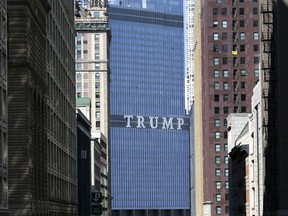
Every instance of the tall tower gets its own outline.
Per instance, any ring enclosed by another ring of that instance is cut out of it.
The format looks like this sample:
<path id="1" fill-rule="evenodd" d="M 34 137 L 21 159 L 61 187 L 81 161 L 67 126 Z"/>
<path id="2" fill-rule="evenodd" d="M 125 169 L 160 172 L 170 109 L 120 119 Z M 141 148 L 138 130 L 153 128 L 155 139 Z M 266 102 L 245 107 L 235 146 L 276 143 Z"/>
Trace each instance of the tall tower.
<path id="1" fill-rule="evenodd" d="M 74 26 L 74 0 L 58 0 L 60 1 L 48 0 L 51 8 L 47 22 L 47 84 L 48 88 L 47 105 L 47 118 L 48 174 L 48 180 L 49 214 L 68 215 L 77 215 L 77 146 L 76 133 L 77 135 L 75 112 L 76 114 L 75 83 L 75 38 L 76 34 Z"/>
<path id="2" fill-rule="evenodd" d="M 228 199 L 229 193 L 228 175 L 229 175 L 228 167 L 226 119 L 227 115 L 232 112 L 250 112 L 251 97 L 253 88 L 258 79 L 259 73 L 259 42 L 260 38 L 259 25 L 259 4 L 257 0 L 246 1 L 240 0 L 226 1 L 228 0 L 204 0 L 199 10 L 201 19 L 202 29 L 202 41 L 201 45 L 202 53 L 202 79 L 197 79 L 197 82 L 201 82 L 201 88 L 197 89 L 202 96 L 197 105 L 200 109 L 196 109 L 195 116 L 202 115 L 201 123 L 202 125 L 203 143 L 204 175 L 203 179 L 204 187 L 204 214 L 211 215 L 229 215 Z"/>
<path id="3" fill-rule="evenodd" d="M 195 1 L 193 0 L 185 0 L 184 19 L 184 24 L 185 52 L 185 107 L 186 113 L 190 113 L 189 112 L 194 101 L 194 67 L 195 45 L 194 35 L 195 11 Z"/>
<path id="4" fill-rule="evenodd" d="M 8 141 L 9 175 L 9 204 L 13 215 L 77 215 L 77 175 L 76 170 L 77 166 L 75 103 L 75 89 L 74 42 L 75 33 L 74 28 L 74 0 L 42 0 L 33 1 L 23 0 L 7 0 L 9 17 L 8 22 L 9 57 L 8 68 L 8 117 L 9 137 Z"/>
<path id="5" fill-rule="evenodd" d="M 7 40 L 7 1 L 0 1 L 0 18 L 1 16 L 0 25 L 0 29 L 1 33 L 0 38 L 0 48 L 1 46 L 0 59 L 1 64 L 0 73 L 0 121 L 0 174 L 0 214 L 5 216 L 8 215 L 8 156 L 8 116 L 7 92 Z"/>
<path id="6" fill-rule="evenodd" d="M 184 88 L 184 57 L 183 12 L 183 1 L 130 1 L 111 1 L 108 9 L 112 35 L 110 55 L 111 79 L 111 157 L 112 201 L 112 207 L 113 215 L 118 216 L 130 215 L 134 216 L 147 215 L 145 216 L 172 215 L 182 216 L 190 214 L 189 173 L 189 119 L 185 117 Z"/>
<path id="7" fill-rule="evenodd" d="M 101 161 L 101 185 L 94 185 L 92 179 L 92 190 L 98 190 L 99 187 L 104 197 L 102 205 L 103 207 L 103 215 L 110 215 L 111 204 L 110 185 L 110 134 L 109 126 L 110 118 L 110 108 L 109 104 L 110 84 L 109 52 L 110 36 L 110 30 L 107 13 L 107 4 L 106 0 L 84 0 L 80 1 L 77 1 L 75 11 L 75 25 L 77 33 L 76 44 L 76 98 L 89 97 L 91 100 L 91 115 L 90 120 L 92 128 L 91 129 L 91 138 L 94 139 L 101 140 L 101 145 L 105 146 L 105 159 Z M 92 153 L 95 149 L 91 149 Z"/>

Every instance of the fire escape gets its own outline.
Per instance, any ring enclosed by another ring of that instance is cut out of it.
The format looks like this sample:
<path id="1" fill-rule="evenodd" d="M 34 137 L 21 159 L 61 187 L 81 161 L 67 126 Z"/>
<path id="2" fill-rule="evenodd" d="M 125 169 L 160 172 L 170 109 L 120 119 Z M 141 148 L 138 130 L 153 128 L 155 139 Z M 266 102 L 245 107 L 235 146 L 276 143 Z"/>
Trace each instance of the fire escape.
<path id="1" fill-rule="evenodd" d="M 262 102 L 263 128 L 263 143 L 264 151 L 263 153 L 265 166 L 264 177 L 265 179 L 263 183 L 264 184 L 265 192 L 263 202 L 263 211 L 272 215 L 276 215 L 277 205 L 277 166 L 276 153 L 277 149 L 276 124 L 276 113 L 275 88 L 276 86 L 274 64 L 274 47 L 274 14 L 273 9 L 274 5 L 272 0 L 263 0 L 261 5 L 262 23 L 262 30 L 261 34 L 262 46 L 261 54 L 262 62 L 262 69 L 261 73 L 262 77 Z"/>

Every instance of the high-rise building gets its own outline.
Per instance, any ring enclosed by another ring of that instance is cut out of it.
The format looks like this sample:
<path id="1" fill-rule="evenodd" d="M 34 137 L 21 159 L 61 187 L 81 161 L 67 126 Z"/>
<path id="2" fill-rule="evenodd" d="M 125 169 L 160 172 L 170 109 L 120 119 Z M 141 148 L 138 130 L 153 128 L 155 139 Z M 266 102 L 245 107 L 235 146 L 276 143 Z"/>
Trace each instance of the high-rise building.
<path id="1" fill-rule="evenodd" d="M 61 0 L 59 1 L 49 0 L 51 8 L 47 22 L 47 85 L 49 90 L 47 100 L 47 113 L 48 167 L 49 214 L 62 215 L 77 215 L 77 157 L 76 124 L 75 111 L 76 107 L 75 94 L 75 37 L 76 35 L 74 25 L 74 0 Z"/>
<path id="2" fill-rule="evenodd" d="M 8 215 L 8 156 L 8 121 L 7 107 L 8 109 L 7 100 L 7 42 L 7 2 L 3 0 L 0 3 L 0 33 L 1 31 L 0 40 L 0 72 L 0 120 L 0 173 L 0 215 Z"/>
<path id="3" fill-rule="evenodd" d="M 78 204 L 78 215 L 86 215 L 91 216 L 91 126 L 90 122 L 84 114 L 78 108 L 78 99 L 77 101 L 77 108 L 76 112 L 77 122 L 77 166 L 78 186 L 77 190 Z M 89 99 L 88 97 L 88 101 L 90 101 Z"/>
<path id="4" fill-rule="evenodd" d="M 8 72 L 8 125 L 10 133 L 8 141 L 9 145 L 8 153 L 9 157 L 9 204 L 13 215 L 77 215 L 77 160 L 75 102 L 75 82 L 74 49 L 75 45 L 74 14 L 74 0 L 59 0 L 61 1 L 45 0 L 29 1 L 7 0 L 9 17 L 8 22 L 9 57 Z"/>
<path id="5" fill-rule="evenodd" d="M 195 46 L 194 36 L 195 38 L 194 31 L 194 27 L 195 17 L 194 19 L 195 11 L 195 1 L 193 0 L 185 0 L 184 19 L 184 30 L 185 56 L 185 105 L 186 113 L 190 113 L 189 112 L 194 101 L 194 63 Z"/>
<path id="6" fill-rule="evenodd" d="M 210 215 L 229 215 L 228 193 L 229 191 L 227 185 L 229 172 L 226 158 L 227 156 L 227 133 L 226 128 L 227 122 L 226 118 L 229 113 L 246 112 L 250 112 L 252 90 L 259 75 L 259 56 L 260 46 L 259 17 L 260 9 L 258 0 L 247 1 L 239 0 L 228 1 L 224 0 L 204 0 L 199 8 L 199 16 L 201 19 L 201 31 L 202 35 L 201 44 L 201 52 L 202 62 L 201 79 L 196 80 L 202 84 L 197 84 L 197 94 L 201 94 L 197 103 L 195 97 L 195 116 L 202 115 L 202 119 L 195 119 L 195 124 L 202 124 L 202 134 L 203 158 L 204 162 L 203 169 L 204 174 L 203 179 L 204 189 L 204 213 Z M 216 187 L 221 184 L 220 188 Z"/>
<path id="7" fill-rule="evenodd" d="M 103 196 L 103 201 L 102 203 L 104 216 L 111 214 L 110 176 L 110 164 L 109 131 L 110 108 L 109 104 L 110 82 L 109 53 L 110 35 L 110 28 L 108 23 L 107 10 L 107 1 L 91 0 L 81 0 L 76 3 L 75 7 L 76 11 L 75 16 L 75 25 L 77 33 L 76 44 L 76 98 L 89 97 L 91 100 L 91 114 L 90 118 L 91 124 L 91 129 L 92 147 L 91 152 L 94 152 L 94 146 L 105 145 L 105 148 L 100 147 L 101 151 L 104 149 L 105 153 L 105 162 L 101 156 L 101 164 L 98 164 L 101 168 L 102 175 L 103 179 L 98 179 L 101 183 L 101 187 L 92 179 L 92 191 L 100 189 Z M 102 141 L 97 144 L 93 145 L 98 139 Z M 94 163 L 94 157 L 92 157 L 92 163 Z M 92 177 L 94 172 L 92 171 Z"/>
<path id="8" fill-rule="evenodd" d="M 190 214 L 189 169 L 189 119 L 185 115 L 184 90 L 184 51 L 183 18 L 183 1 L 171 1 L 111 1 L 108 12 L 112 33 L 110 56 L 111 79 L 111 157 L 112 201 L 112 211 L 115 216 L 131 215 L 136 216 L 140 215 L 157 216 L 175 215 L 180 216 Z"/>
<path id="9" fill-rule="evenodd" d="M 263 156 L 263 181 L 264 185 L 261 192 L 263 196 L 260 200 L 263 214 L 266 215 L 287 215 L 288 211 L 287 180 L 288 182 L 287 165 L 288 160 L 287 155 L 287 107 L 288 109 L 287 96 L 288 92 L 287 85 L 288 78 L 286 74 L 287 68 L 287 59 L 285 56 L 287 49 L 287 40 L 288 34 L 287 30 L 282 28 L 288 24 L 287 9 L 287 0 L 276 1 L 264 0 L 261 3 L 261 33 L 262 37 L 261 50 L 261 71 L 262 101 L 263 133 L 261 134 L 262 138 L 264 155 Z"/>
<path id="10" fill-rule="evenodd" d="M 77 32 L 76 45 L 76 90 L 77 98 L 86 97 L 91 97 L 91 116 L 92 134 L 97 131 L 101 131 L 105 137 L 109 138 L 109 129 L 108 125 L 109 113 L 109 94 L 109 54 L 110 30 L 108 22 L 106 3 L 104 7 L 92 6 L 99 2 L 95 0 L 87 1 L 83 0 L 78 2 L 79 11 L 76 15 L 75 23 Z"/>

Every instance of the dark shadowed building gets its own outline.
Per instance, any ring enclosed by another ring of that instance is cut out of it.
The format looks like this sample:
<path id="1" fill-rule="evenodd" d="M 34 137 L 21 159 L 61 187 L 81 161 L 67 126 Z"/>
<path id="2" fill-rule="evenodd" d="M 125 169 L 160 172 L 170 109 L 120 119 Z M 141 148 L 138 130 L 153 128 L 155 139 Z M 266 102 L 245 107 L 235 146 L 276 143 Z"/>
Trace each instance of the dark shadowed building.
<path id="1" fill-rule="evenodd" d="M 9 213 L 8 208 L 8 126 L 8 122 L 7 107 L 8 109 L 7 100 L 7 42 L 7 1 L 0 1 L 0 33 L 1 31 L 0 38 L 0 60 L 1 64 L 0 69 L 0 124 L 0 215 L 6 216 Z"/>
<path id="2" fill-rule="evenodd" d="M 91 214 L 90 201 L 91 203 L 91 124 L 90 122 L 79 109 L 76 110 L 77 116 L 77 156 L 78 162 L 77 160 L 78 180 L 78 216 L 86 216 Z"/>
<path id="3" fill-rule="evenodd" d="M 8 127 L 10 134 L 8 138 L 9 172 L 9 204 L 13 215 L 17 216 L 34 215 L 77 215 L 77 173 L 75 99 L 74 34 L 74 1 L 37 0 L 33 1 L 23 0 L 8 0 L 8 36 L 9 48 L 8 75 L 8 116 L 9 122 Z"/>

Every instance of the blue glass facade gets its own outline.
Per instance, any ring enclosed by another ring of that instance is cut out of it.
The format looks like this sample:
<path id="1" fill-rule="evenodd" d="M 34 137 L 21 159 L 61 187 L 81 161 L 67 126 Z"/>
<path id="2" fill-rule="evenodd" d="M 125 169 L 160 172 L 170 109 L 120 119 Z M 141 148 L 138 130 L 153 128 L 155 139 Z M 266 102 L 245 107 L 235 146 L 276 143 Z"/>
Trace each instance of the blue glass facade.
<path id="1" fill-rule="evenodd" d="M 110 49 L 111 87 L 111 118 L 112 122 L 111 133 L 111 151 L 112 205 L 112 209 L 189 209 L 190 202 L 189 193 L 189 132 L 188 127 L 183 127 L 190 122 L 184 115 L 185 111 L 184 104 L 184 66 L 183 17 L 181 16 L 148 11 L 123 8 L 110 6 L 109 11 L 110 23 L 112 31 L 112 39 Z M 148 117 L 154 117 L 154 123 L 158 121 L 160 126 L 156 129 L 152 129 Z M 171 117 L 171 125 L 166 127 L 161 125 L 163 119 L 169 120 Z M 125 115 L 129 115 L 133 124 L 129 128 Z M 182 5 L 182 1 L 173 1 L 178 2 Z"/>
<path id="2" fill-rule="evenodd" d="M 170 14 L 183 15 L 183 0 L 109 0 L 109 4 L 114 6 L 112 7 L 118 7 L 116 6 L 123 7 L 127 7 L 135 9 L 143 9 L 151 11 L 155 11 L 163 13 Z"/>

